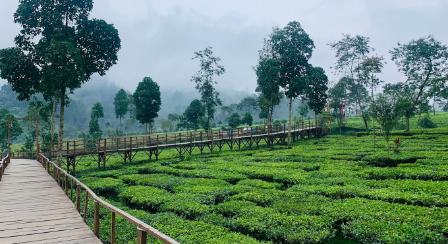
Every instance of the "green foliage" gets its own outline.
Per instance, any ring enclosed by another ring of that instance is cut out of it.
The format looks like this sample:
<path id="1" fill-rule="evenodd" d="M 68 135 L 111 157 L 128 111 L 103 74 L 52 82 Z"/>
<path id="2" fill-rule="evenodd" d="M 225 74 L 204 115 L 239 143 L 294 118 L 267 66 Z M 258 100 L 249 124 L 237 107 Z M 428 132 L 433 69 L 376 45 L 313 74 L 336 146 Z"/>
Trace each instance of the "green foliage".
<path id="1" fill-rule="evenodd" d="M 243 98 L 240 103 L 236 106 L 237 110 L 241 111 L 242 112 L 247 112 L 251 113 L 257 111 L 258 107 L 258 102 L 256 97 L 249 96 L 244 98 Z"/>
<path id="2" fill-rule="evenodd" d="M 309 105 L 307 103 L 303 102 L 302 101 L 297 109 L 299 114 L 302 118 L 302 121 L 304 117 L 308 114 L 309 110 Z"/>
<path id="3" fill-rule="evenodd" d="M 241 125 L 242 122 L 238 113 L 234 113 L 227 119 L 228 121 L 228 123 L 231 128 L 236 128 L 240 125 Z"/>
<path id="4" fill-rule="evenodd" d="M 437 125 L 433 122 L 429 116 L 424 116 L 418 123 L 419 126 L 423 128 L 437 128 Z"/>
<path id="5" fill-rule="evenodd" d="M 142 124 L 146 124 L 153 123 L 154 119 L 158 117 L 158 113 L 160 109 L 161 104 L 161 100 L 159 87 L 157 83 L 153 81 L 150 77 L 145 77 L 138 85 L 136 90 L 133 96 L 135 107 L 135 118 Z"/>
<path id="6" fill-rule="evenodd" d="M 85 184 L 93 191 L 97 194 L 99 195 L 106 196 L 114 196 L 116 195 L 121 191 L 119 190 L 125 186 L 122 181 L 118 179 L 108 178 L 103 178 L 90 177 L 86 178 L 81 178 L 81 181 Z"/>
<path id="7" fill-rule="evenodd" d="M 447 75 L 446 65 L 448 62 L 448 47 L 437 40 L 433 36 L 429 36 L 413 40 L 408 43 L 402 44 L 399 43 L 397 47 L 390 51 L 390 53 L 398 68 L 407 78 L 408 84 L 412 90 L 415 90 L 415 95 L 410 99 L 414 108 L 421 102 L 421 100 L 425 97 L 432 91 L 429 89 L 433 85 L 430 81 Z"/>
<path id="8" fill-rule="evenodd" d="M 398 106 L 391 97 L 383 94 L 379 94 L 376 100 L 372 105 L 371 110 L 372 110 L 372 114 L 381 126 L 383 133 L 384 131 L 386 141 L 388 143 L 391 132 L 394 128 L 401 114 Z"/>
<path id="9" fill-rule="evenodd" d="M 280 83 L 279 79 L 280 69 L 280 62 L 276 59 L 273 56 L 270 43 L 266 41 L 263 49 L 259 51 L 260 55 L 259 60 L 257 65 L 254 69 L 257 76 L 257 85 L 256 92 L 259 92 L 258 100 L 261 111 L 259 117 L 263 119 L 265 118 L 269 120 L 269 124 L 272 120 L 272 117 L 275 106 L 279 104 L 283 94 L 280 90 Z"/>
<path id="10" fill-rule="evenodd" d="M 310 109 L 314 111 L 316 115 L 320 114 L 323 110 L 325 108 L 328 96 L 327 94 L 328 88 L 328 78 L 325 73 L 324 69 L 320 67 L 312 67 L 308 69 L 307 80 L 308 87 L 306 97 L 308 101 L 309 110 Z"/>
<path id="11" fill-rule="evenodd" d="M 121 119 L 127 114 L 129 105 L 129 101 L 127 93 L 122 89 L 120 89 L 116 94 L 114 100 L 114 109 L 116 117 L 120 119 L 120 126 L 121 124 Z"/>
<path id="12" fill-rule="evenodd" d="M 6 109 L 1 107 L 0 112 L 0 147 L 3 148 L 7 148 L 8 140 L 8 131 L 7 120 L 9 119 L 16 118 Z M 18 122 L 19 121 L 10 121 L 10 134 L 11 142 L 12 142 L 17 139 L 18 136 L 23 133 L 23 131 Z"/>
<path id="13" fill-rule="evenodd" d="M 252 126 L 253 122 L 253 118 L 250 112 L 246 112 L 243 116 L 241 120 L 242 125 L 243 124 L 247 124 L 248 126 Z"/>
<path id="14" fill-rule="evenodd" d="M 172 120 L 163 120 L 161 123 L 161 127 L 163 131 L 164 132 L 168 132 L 173 131 L 174 127 L 171 121 Z"/>
<path id="15" fill-rule="evenodd" d="M 183 114 L 181 118 L 181 124 L 180 126 L 187 129 L 191 129 L 195 130 L 199 129 L 200 125 L 202 121 L 202 117 L 204 116 L 204 110 L 201 102 L 197 99 L 196 99 L 192 101 Z"/>
<path id="16" fill-rule="evenodd" d="M 191 81 L 196 83 L 196 88 L 201 95 L 201 101 L 203 105 L 203 110 L 207 118 L 205 125 L 205 129 L 211 129 L 211 123 L 214 118 L 214 114 L 216 110 L 216 106 L 222 105 L 219 95 L 214 86 L 217 82 L 213 80 L 213 76 L 219 76 L 225 73 L 224 67 L 218 63 L 221 59 L 213 56 L 212 47 L 208 47 L 201 51 L 195 52 L 195 57 L 192 59 L 199 59 L 200 63 L 200 69 L 191 79 Z"/>
<path id="17" fill-rule="evenodd" d="M 0 50 L 0 77 L 7 80 L 14 91 L 18 93 L 18 100 L 29 100 L 31 96 L 39 92 L 47 102 L 57 96 L 61 104 L 60 108 L 59 139 L 60 145 L 62 144 L 64 129 L 64 112 L 66 104 L 67 91 L 71 93 L 89 79 L 95 73 L 103 76 L 112 65 L 116 64 L 118 51 L 121 47 L 121 42 L 117 31 L 112 24 L 107 24 L 104 20 L 88 18 L 93 6 L 93 0 L 82 0 L 74 2 L 65 0 L 56 2 L 49 0 L 20 1 L 14 16 L 14 22 L 22 27 L 21 31 L 15 38 L 15 47 Z M 58 163 L 61 164 L 61 158 L 59 154 Z"/>
<path id="18" fill-rule="evenodd" d="M 80 162 L 79 173 L 89 177 L 115 177 L 127 184 L 111 197 L 120 201 L 113 203 L 178 241 L 200 243 L 217 243 L 253 241 L 279 243 L 445 243 L 448 199 L 447 189 L 448 171 L 445 148 L 447 131 L 440 129 L 417 129 L 405 134 L 402 130 L 391 133 L 400 138 L 400 154 L 388 154 L 384 144 L 378 143 L 376 148 L 372 148 L 369 133 L 356 136 L 346 136 L 334 135 L 314 140 L 299 141 L 290 149 L 275 146 L 273 150 L 267 150 L 263 146 L 249 151 L 231 152 L 229 148 L 224 147 L 221 152 L 200 155 L 194 154 L 186 161 L 173 160 L 173 156 L 178 154 L 175 150 L 169 150 L 159 162 L 148 161 L 145 155 L 137 155 L 138 165 L 123 165 L 120 157 L 112 156 L 114 166 L 104 172 L 83 167 L 84 159 Z M 104 240 L 107 240 L 110 216 L 99 212 L 104 220 Z M 358 118 L 348 118 L 348 124 L 363 128 L 363 121 Z M 432 119 L 438 124 L 443 124 L 447 114 L 439 114 Z M 133 234 L 121 232 L 124 240 L 131 242 L 137 237 Z M 135 230 L 117 218 L 117 225 L 128 231 Z M 195 233 L 196 228 L 204 233 Z"/>
<path id="19" fill-rule="evenodd" d="M 95 103 L 92 109 L 91 115 L 91 119 L 89 123 L 89 132 L 90 138 L 94 139 L 98 139 L 102 137 L 102 131 L 99 124 L 99 119 L 104 117 L 103 107 L 102 107 L 101 103 L 97 102 L 98 103 Z"/>

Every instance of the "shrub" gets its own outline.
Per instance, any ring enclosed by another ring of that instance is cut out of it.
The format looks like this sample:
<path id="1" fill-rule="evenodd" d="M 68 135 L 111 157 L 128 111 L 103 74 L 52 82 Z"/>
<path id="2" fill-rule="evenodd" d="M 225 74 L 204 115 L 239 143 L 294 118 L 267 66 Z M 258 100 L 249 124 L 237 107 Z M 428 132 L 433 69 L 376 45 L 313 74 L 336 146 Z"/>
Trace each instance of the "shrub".
<path id="1" fill-rule="evenodd" d="M 289 216 L 278 212 L 273 209 L 253 206 L 253 203 L 247 202 L 232 201 L 220 204 L 215 207 L 217 212 L 229 217 L 227 224 L 229 229 L 250 235 L 258 239 L 272 241 L 276 243 L 319 243 L 335 236 L 336 230 L 332 228 L 333 219 L 325 216 L 310 216 L 306 215 L 294 216 Z"/>
<path id="2" fill-rule="evenodd" d="M 266 182 L 258 179 L 247 179 L 245 180 L 239 181 L 237 185 L 241 185 L 250 186 L 257 188 L 264 189 L 281 189 L 283 184 L 277 183 Z"/>
<path id="3" fill-rule="evenodd" d="M 136 185 L 151 186 L 162 189 L 172 192 L 174 189 L 176 187 L 187 183 L 190 179 L 180 178 L 182 177 L 177 177 L 165 174 L 156 174 L 148 175 L 134 174 L 122 176 L 119 178 L 125 183 L 131 185 Z"/>
<path id="4" fill-rule="evenodd" d="M 422 128 L 437 128 L 437 125 L 432 121 L 430 117 L 426 115 L 426 116 L 423 117 L 418 123 L 418 125 Z"/>
<path id="5" fill-rule="evenodd" d="M 120 179 L 106 178 L 87 177 L 85 177 L 87 178 L 81 178 L 81 182 L 82 182 L 86 185 L 93 191 L 97 194 L 103 196 L 110 196 L 117 195 L 122 187 L 126 186 Z"/>
<path id="6" fill-rule="evenodd" d="M 153 187 L 139 186 L 131 186 L 123 189 L 119 196 L 119 197 L 125 201 L 127 205 L 133 207 L 151 212 L 157 212 L 159 206 L 168 200 L 171 196 L 171 194 L 164 190 L 158 189 Z"/>

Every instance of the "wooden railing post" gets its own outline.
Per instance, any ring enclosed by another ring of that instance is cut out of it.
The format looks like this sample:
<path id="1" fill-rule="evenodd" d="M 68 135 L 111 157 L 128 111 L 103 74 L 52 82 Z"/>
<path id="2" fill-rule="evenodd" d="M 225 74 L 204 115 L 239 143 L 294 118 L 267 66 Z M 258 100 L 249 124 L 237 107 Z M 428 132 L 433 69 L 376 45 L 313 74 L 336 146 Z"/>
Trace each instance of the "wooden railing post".
<path id="1" fill-rule="evenodd" d="M 85 201 L 84 212 L 83 220 L 86 224 L 87 211 L 88 205 L 88 195 L 89 195 L 86 189 Z"/>
<path id="2" fill-rule="evenodd" d="M 100 207 L 99 202 L 95 200 L 94 203 L 94 232 L 97 237 L 99 237 L 99 215 Z"/>
<path id="3" fill-rule="evenodd" d="M 76 204 L 76 208 L 79 213 L 80 213 L 81 201 L 81 187 L 78 183 L 77 186 L 77 191 Z"/>
<path id="4" fill-rule="evenodd" d="M 146 244 L 147 242 L 147 233 L 143 230 L 139 228 L 137 228 L 138 232 L 138 244 Z"/>
<path id="5" fill-rule="evenodd" d="M 70 199 L 74 198 L 73 197 L 73 178 L 71 178 L 70 191 L 71 189 L 70 195 Z"/>
<path id="6" fill-rule="evenodd" d="M 68 179 L 67 175 L 63 174 L 65 175 L 65 192 L 68 197 Z"/>

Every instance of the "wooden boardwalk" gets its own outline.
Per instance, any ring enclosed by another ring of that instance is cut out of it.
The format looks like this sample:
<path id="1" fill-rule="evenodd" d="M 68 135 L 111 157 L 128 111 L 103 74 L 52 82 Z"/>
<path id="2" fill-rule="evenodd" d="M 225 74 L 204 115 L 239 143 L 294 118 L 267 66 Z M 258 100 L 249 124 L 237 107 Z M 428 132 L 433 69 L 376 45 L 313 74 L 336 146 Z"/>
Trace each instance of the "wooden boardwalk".
<path id="1" fill-rule="evenodd" d="M 46 171 L 38 161 L 22 159 L 12 160 L 0 182 L 0 243 L 10 244 L 21 243 L 32 243 L 36 244 L 45 243 L 102 243 L 84 222 L 71 201 L 65 194 L 55 181 Z"/>

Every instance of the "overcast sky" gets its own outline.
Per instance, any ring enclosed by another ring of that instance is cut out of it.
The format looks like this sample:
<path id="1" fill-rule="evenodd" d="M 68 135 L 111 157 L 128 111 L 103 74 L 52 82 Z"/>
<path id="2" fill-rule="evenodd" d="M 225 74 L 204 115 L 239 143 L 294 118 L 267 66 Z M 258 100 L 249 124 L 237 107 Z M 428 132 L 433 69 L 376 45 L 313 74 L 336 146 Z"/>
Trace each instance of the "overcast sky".
<path id="1" fill-rule="evenodd" d="M 332 81 L 339 79 L 330 69 L 335 63 L 334 53 L 326 44 L 342 38 L 342 34 L 363 35 L 371 38 L 371 45 L 376 49 L 376 53 L 385 57 L 388 62 L 381 77 L 388 82 L 395 82 L 403 80 L 387 52 L 399 42 L 405 42 L 431 34 L 448 45 L 448 32 L 445 25 L 448 21 L 448 0 L 277 0 L 228 0 L 224 1 L 204 0 L 95 0 L 94 9 L 91 17 L 104 19 L 109 23 L 113 23 L 119 32 L 122 42 L 118 63 L 107 72 L 106 78 L 132 92 L 143 77 L 150 76 L 164 89 L 172 88 L 176 90 L 193 89 L 194 85 L 190 82 L 190 78 L 199 68 L 199 61 L 191 60 L 194 52 L 212 45 L 215 55 L 221 58 L 227 72 L 218 79 L 220 89 L 229 89 L 254 91 L 256 84 L 256 77 L 251 67 L 257 63 L 257 51 L 261 48 L 263 39 L 269 35 L 273 26 L 284 27 L 289 21 L 299 21 L 315 43 L 316 48 L 311 61 L 312 65 L 323 67 Z M 18 0 L 0 0 L 0 48 L 13 46 L 13 39 L 21 27 L 13 23 L 13 16 L 18 4 Z"/>

